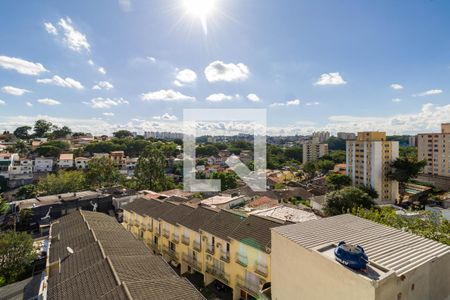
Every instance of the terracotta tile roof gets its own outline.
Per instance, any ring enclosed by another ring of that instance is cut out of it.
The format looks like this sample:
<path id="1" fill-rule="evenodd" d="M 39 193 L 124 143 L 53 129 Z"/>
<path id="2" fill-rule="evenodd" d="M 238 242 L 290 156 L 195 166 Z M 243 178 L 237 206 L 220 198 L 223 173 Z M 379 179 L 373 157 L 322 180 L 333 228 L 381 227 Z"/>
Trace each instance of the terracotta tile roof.
<path id="1" fill-rule="evenodd" d="M 276 205 L 278 204 L 278 200 L 266 196 L 262 196 L 252 201 L 248 204 L 248 207 L 255 208 L 265 205 L 269 205 L 271 204 Z"/>
<path id="2" fill-rule="evenodd" d="M 60 155 L 59 159 L 62 160 L 73 160 L 74 156 L 72 153 L 67 153 L 69 154 L 60 154 Z"/>

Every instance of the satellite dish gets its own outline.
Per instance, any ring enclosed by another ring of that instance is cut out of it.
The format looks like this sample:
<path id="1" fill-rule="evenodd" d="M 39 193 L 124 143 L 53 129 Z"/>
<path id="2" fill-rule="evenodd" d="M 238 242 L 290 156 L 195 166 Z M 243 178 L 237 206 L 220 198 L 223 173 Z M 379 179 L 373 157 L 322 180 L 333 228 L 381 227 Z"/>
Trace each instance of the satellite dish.
<path id="1" fill-rule="evenodd" d="M 74 250 L 70 247 L 68 247 L 66 248 L 69 253 L 69 254 L 73 254 L 74 252 Z"/>

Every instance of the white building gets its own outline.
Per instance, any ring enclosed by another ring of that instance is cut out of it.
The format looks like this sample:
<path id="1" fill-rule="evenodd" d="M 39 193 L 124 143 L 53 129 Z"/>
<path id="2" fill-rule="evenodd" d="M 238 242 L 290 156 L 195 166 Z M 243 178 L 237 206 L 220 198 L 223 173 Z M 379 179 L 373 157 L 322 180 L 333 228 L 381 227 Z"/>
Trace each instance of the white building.
<path id="1" fill-rule="evenodd" d="M 245 196 L 239 196 L 233 197 L 230 195 L 226 194 L 222 194 L 220 195 L 214 196 L 201 201 L 201 204 L 207 206 L 225 209 L 229 209 L 232 208 L 237 205 L 241 204 L 245 202 L 246 198 Z"/>
<path id="2" fill-rule="evenodd" d="M 74 156 L 72 153 L 68 153 L 66 154 L 61 154 L 59 158 L 58 164 L 59 168 L 72 168 L 74 165 Z"/>
<path id="3" fill-rule="evenodd" d="M 75 158 L 75 168 L 78 169 L 86 169 L 88 168 L 88 164 L 90 160 L 89 158 L 82 157 L 79 157 Z"/>
<path id="4" fill-rule="evenodd" d="M 6 178 L 9 178 L 10 170 L 14 164 L 14 161 L 18 161 L 20 156 L 16 153 L 0 153 L 0 176 L 2 176 Z"/>
<path id="5" fill-rule="evenodd" d="M 303 163 L 311 162 L 317 160 L 323 156 L 328 155 L 328 144 L 326 144 L 320 143 L 320 139 L 317 137 L 313 137 L 313 139 L 304 143 L 303 146 Z"/>
<path id="6" fill-rule="evenodd" d="M 53 170 L 53 166 L 54 162 L 53 163 L 53 158 L 37 157 L 39 158 L 35 158 L 34 163 L 34 172 L 38 173 L 41 172 L 50 172 Z"/>
<path id="7" fill-rule="evenodd" d="M 26 159 L 18 159 L 18 155 L 16 160 L 14 160 L 12 165 L 9 170 L 9 179 L 12 180 L 32 180 L 33 178 L 33 164 L 32 160 Z"/>

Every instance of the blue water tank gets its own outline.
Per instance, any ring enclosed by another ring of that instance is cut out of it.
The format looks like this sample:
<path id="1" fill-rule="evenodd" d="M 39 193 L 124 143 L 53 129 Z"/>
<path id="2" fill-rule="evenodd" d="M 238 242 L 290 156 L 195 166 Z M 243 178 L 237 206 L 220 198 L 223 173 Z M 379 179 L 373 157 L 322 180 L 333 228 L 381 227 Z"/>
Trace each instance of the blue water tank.
<path id="1" fill-rule="evenodd" d="M 368 261 L 368 257 L 365 253 L 363 248 L 359 245 L 346 244 L 345 241 L 341 241 L 335 249 L 334 254 L 335 252 L 335 259 L 342 264 L 353 269 L 357 270 L 366 269 Z"/>

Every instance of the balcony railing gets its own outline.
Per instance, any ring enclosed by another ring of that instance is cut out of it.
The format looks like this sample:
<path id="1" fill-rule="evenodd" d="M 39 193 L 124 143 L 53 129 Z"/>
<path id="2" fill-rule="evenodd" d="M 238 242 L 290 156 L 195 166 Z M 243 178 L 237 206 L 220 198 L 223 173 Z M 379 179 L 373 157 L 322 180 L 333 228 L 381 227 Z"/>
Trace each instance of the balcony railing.
<path id="1" fill-rule="evenodd" d="M 172 259 L 174 260 L 178 260 L 178 253 L 176 253 L 176 251 L 171 249 L 167 246 L 163 246 L 163 253 L 167 255 Z"/>
<path id="2" fill-rule="evenodd" d="M 201 250 L 201 242 L 199 241 L 194 240 L 193 245 L 193 247 L 196 251 L 200 252 Z"/>
<path id="3" fill-rule="evenodd" d="M 263 265 L 258 263 L 256 263 L 254 271 L 258 274 L 264 277 L 267 277 L 268 273 L 268 267 L 267 265 Z"/>
<path id="4" fill-rule="evenodd" d="M 230 262 L 230 254 L 228 252 L 226 253 L 221 252 L 220 257 L 221 260 L 228 263 Z"/>
<path id="5" fill-rule="evenodd" d="M 153 242 L 149 244 L 151 245 L 150 246 L 152 250 L 158 253 L 160 252 L 160 248 L 159 245 Z"/>
<path id="6" fill-rule="evenodd" d="M 185 262 L 193 268 L 200 272 L 202 271 L 202 266 L 201 262 L 200 262 L 192 256 L 190 255 L 183 254 L 183 261 Z"/>
<path id="7" fill-rule="evenodd" d="M 190 240 L 189 236 L 187 236 L 183 235 L 182 238 L 182 243 L 188 246 L 190 245 Z"/>
<path id="8" fill-rule="evenodd" d="M 151 224 L 147 224 L 146 229 L 148 231 L 152 232 L 153 230 L 152 224 L 150 223 Z"/>
<path id="9" fill-rule="evenodd" d="M 241 266 L 246 267 L 248 266 L 248 261 L 247 257 L 242 255 L 238 253 L 237 253 L 235 262 L 241 265 Z"/>
<path id="10" fill-rule="evenodd" d="M 213 265 L 207 265 L 206 268 L 206 272 L 215 277 L 215 278 L 228 285 L 230 280 L 230 278 L 229 274 L 225 273 L 224 270 L 222 270 L 218 268 Z"/>
<path id="11" fill-rule="evenodd" d="M 166 229 L 163 229 L 163 236 L 167 238 L 169 238 L 170 234 L 170 231 Z"/>
<path id="12" fill-rule="evenodd" d="M 246 292 L 256 298 L 259 298 L 260 294 L 260 290 L 259 285 L 254 283 L 247 280 L 243 277 L 239 275 L 237 275 L 236 280 L 238 287 Z"/>
<path id="13" fill-rule="evenodd" d="M 178 245 L 179 241 L 179 235 L 172 234 L 172 242 L 177 243 Z"/>
<path id="14" fill-rule="evenodd" d="M 160 230 L 158 228 L 154 231 L 154 235 L 156 236 L 160 236 L 161 234 L 160 235 Z"/>
<path id="15" fill-rule="evenodd" d="M 208 245 L 206 249 L 206 252 L 212 255 L 214 255 L 215 251 L 215 249 L 214 245 Z"/>

